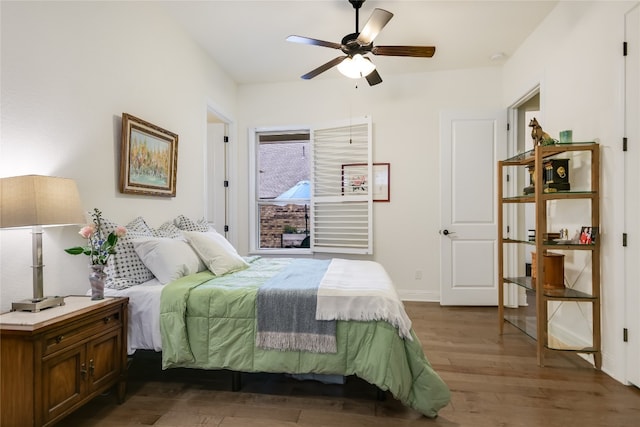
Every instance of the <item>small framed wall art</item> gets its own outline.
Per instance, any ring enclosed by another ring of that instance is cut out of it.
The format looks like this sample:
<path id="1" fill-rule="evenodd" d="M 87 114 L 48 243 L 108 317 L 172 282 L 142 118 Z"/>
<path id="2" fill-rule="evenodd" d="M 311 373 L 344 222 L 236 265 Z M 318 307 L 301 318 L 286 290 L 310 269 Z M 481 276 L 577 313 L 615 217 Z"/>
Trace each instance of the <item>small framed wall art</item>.
<path id="1" fill-rule="evenodd" d="M 580 231 L 579 244 L 595 244 L 598 236 L 598 227 L 586 226 L 582 226 Z"/>
<path id="2" fill-rule="evenodd" d="M 367 176 L 367 163 L 355 163 L 353 164 L 342 164 L 342 194 L 360 194 L 367 193 L 370 182 L 372 186 L 373 201 L 378 202 L 390 202 L 390 163 L 373 163 L 372 168 L 373 179 L 369 180 Z"/>
<path id="3" fill-rule="evenodd" d="M 175 197 L 176 189 L 178 135 L 129 114 L 122 113 L 122 136 L 120 164 L 120 189 L 122 193 L 151 195 L 169 197 Z"/>

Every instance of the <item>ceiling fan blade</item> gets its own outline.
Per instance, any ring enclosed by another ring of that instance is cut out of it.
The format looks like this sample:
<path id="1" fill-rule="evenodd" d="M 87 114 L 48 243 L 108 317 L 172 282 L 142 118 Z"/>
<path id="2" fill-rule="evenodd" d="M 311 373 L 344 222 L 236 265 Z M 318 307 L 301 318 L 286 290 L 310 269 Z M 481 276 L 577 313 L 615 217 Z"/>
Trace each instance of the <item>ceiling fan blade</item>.
<path id="1" fill-rule="evenodd" d="M 382 82 L 383 81 L 378 72 L 375 68 L 372 72 L 365 77 L 370 86 L 373 86 L 378 84 Z"/>
<path id="2" fill-rule="evenodd" d="M 382 29 L 389 21 L 393 16 L 393 14 L 383 9 L 376 8 L 362 30 L 357 38 L 357 42 L 362 46 L 372 43 Z"/>
<path id="3" fill-rule="evenodd" d="M 335 66 L 341 63 L 347 56 L 340 56 L 326 63 L 304 75 L 300 77 L 306 80 L 310 79 Z"/>
<path id="4" fill-rule="evenodd" d="M 338 43 L 331 42 L 300 36 L 294 35 L 290 35 L 286 40 L 290 42 L 326 47 L 337 49 L 341 49 L 342 45 Z"/>
<path id="5" fill-rule="evenodd" d="M 370 50 L 374 55 L 393 56 L 422 57 L 432 57 L 435 53 L 436 48 L 433 46 L 375 46 Z"/>

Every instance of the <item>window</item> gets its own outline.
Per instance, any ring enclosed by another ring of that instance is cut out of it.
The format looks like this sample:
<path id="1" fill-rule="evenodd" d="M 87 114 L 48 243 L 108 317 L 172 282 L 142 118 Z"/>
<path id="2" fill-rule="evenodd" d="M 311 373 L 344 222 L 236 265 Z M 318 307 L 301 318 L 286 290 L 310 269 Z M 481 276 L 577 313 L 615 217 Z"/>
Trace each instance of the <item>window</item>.
<path id="1" fill-rule="evenodd" d="M 252 252 L 289 253 L 330 252 L 339 253 L 372 254 L 372 192 L 368 185 L 368 176 L 372 176 L 371 155 L 371 120 L 364 118 L 322 128 L 310 129 L 256 129 L 251 134 L 252 205 L 249 217 L 252 225 L 250 247 Z M 353 165 L 357 165 L 363 180 L 357 191 L 352 191 L 352 182 L 348 182 Z"/>
<path id="2" fill-rule="evenodd" d="M 309 169 L 310 135 L 308 130 L 292 132 L 256 132 L 256 196 L 255 200 L 257 209 L 257 249 L 309 248 L 309 233 L 310 181 Z"/>

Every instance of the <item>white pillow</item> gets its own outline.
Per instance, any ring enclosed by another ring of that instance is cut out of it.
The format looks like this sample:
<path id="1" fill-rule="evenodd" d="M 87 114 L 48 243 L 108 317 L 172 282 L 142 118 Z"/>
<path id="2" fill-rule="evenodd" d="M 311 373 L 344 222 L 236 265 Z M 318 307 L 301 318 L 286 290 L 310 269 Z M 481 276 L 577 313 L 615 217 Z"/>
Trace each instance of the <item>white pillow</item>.
<path id="1" fill-rule="evenodd" d="M 146 267 L 150 270 L 160 283 L 165 284 L 184 276 L 202 271 L 207 268 L 187 242 L 181 239 L 161 238 L 135 238 L 133 242 L 134 249 Z"/>
<path id="2" fill-rule="evenodd" d="M 184 231 L 183 234 L 189 243 L 210 271 L 218 276 L 242 270 L 249 266 L 247 262 L 240 256 L 232 245 L 220 234 L 215 231 L 202 232 L 190 231 Z"/>

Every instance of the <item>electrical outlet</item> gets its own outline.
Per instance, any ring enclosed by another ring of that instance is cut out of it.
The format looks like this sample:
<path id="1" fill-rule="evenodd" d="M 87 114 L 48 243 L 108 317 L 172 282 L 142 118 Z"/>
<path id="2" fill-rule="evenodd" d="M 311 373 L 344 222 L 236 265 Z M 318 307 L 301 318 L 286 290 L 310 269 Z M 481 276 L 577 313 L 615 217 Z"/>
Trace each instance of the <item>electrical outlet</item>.
<path id="1" fill-rule="evenodd" d="M 415 279 L 417 280 L 421 280 L 422 278 L 422 270 L 416 270 L 415 273 Z"/>

